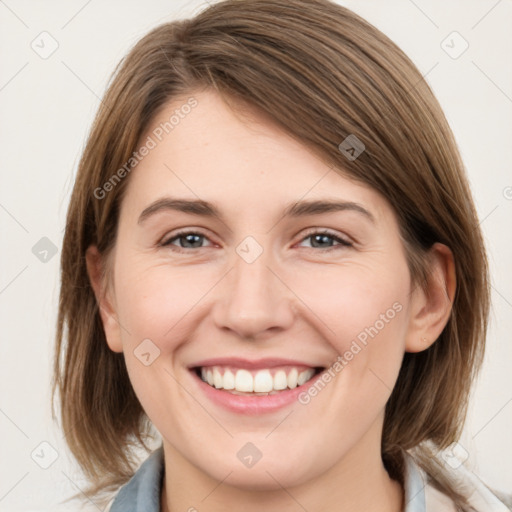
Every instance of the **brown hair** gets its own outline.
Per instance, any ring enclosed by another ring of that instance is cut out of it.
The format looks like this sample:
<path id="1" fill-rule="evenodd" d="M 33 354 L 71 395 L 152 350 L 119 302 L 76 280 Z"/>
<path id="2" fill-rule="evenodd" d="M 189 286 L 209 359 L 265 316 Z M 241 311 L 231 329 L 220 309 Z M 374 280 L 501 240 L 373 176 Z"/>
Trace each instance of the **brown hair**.
<path id="1" fill-rule="evenodd" d="M 327 0 L 227 0 L 213 5 L 191 19 L 163 24 L 141 39 L 120 64 L 101 104 L 80 163 L 68 212 L 61 261 L 62 272 L 53 389 L 59 391 L 63 428 L 70 448 L 92 484 L 89 492 L 118 487 L 133 474 L 136 462 L 129 447 L 143 447 L 151 426 L 132 388 L 122 354 L 112 352 L 107 345 L 98 307 L 86 270 L 85 251 L 93 243 L 106 256 L 115 244 L 119 206 L 129 175 L 100 199 L 93 192 L 104 185 L 132 156 L 152 119 L 167 102 L 205 88 L 213 88 L 227 99 L 237 99 L 258 109 L 334 168 L 380 192 L 395 209 L 415 284 L 424 285 L 428 269 L 427 251 L 436 241 L 446 244 L 454 254 L 457 284 L 451 317 L 438 340 L 426 351 L 405 354 L 395 388 L 386 406 L 381 455 L 391 477 L 403 483 L 404 451 L 410 451 L 440 489 L 447 494 L 465 511 L 467 504 L 432 458 L 431 447 L 442 450 L 459 438 L 466 415 L 469 389 L 482 363 L 489 305 L 488 268 L 481 233 L 464 170 L 452 132 L 433 93 L 413 63 L 388 37 L 349 10 Z M 337 147 L 348 135 L 354 135 L 365 144 L 365 151 L 352 162 Z"/>

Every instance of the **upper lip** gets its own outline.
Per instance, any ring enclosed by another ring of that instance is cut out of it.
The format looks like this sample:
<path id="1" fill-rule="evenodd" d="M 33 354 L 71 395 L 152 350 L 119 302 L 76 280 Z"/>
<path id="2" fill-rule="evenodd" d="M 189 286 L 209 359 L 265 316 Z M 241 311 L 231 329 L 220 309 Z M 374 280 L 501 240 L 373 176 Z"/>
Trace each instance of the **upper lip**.
<path id="1" fill-rule="evenodd" d="M 321 365 L 317 365 L 306 362 L 291 359 L 279 358 L 263 358 L 255 360 L 250 360 L 242 358 L 225 357 L 223 358 L 216 358 L 201 360 L 189 366 L 189 369 L 200 367 L 219 366 L 230 366 L 238 368 L 250 369 L 254 370 L 259 369 L 264 369 L 287 365 L 292 366 L 304 366 L 314 368 L 324 367 Z"/>

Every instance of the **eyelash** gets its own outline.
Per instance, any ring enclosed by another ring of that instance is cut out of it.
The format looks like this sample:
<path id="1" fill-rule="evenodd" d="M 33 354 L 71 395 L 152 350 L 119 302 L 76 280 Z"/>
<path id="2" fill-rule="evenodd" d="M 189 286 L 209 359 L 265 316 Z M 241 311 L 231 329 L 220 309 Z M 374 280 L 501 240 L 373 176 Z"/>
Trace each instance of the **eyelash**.
<path id="1" fill-rule="evenodd" d="M 343 248 L 352 247 L 353 243 L 326 230 L 315 230 L 307 233 L 301 240 L 301 242 L 316 235 L 325 235 L 331 238 L 335 241 L 339 243 L 339 245 L 325 248 L 325 249 L 310 247 L 308 249 L 319 249 L 325 252 L 337 249 L 338 248 Z M 207 238 L 206 234 L 196 231 L 187 230 L 176 233 L 172 238 L 159 244 L 163 247 L 171 247 L 173 241 L 184 238 L 188 235 L 198 235 L 201 237 Z M 193 248 L 185 248 L 177 246 L 172 246 L 171 250 L 182 253 L 186 252 L 190 252 Z M 201 249 L 205 247 L 195 248 L 196 249 Z"/>

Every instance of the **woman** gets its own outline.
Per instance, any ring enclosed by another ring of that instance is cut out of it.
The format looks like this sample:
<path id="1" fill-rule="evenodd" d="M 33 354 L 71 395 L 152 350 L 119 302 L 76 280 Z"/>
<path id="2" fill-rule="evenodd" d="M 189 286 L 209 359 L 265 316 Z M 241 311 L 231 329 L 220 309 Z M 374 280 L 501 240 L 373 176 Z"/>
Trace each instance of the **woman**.
<path id="1" fill-rule="evenodd" d="M 488 268 L 477 217 L 455 141 L 436 99 L 414 65 L 387 37 L 350 11 L 326 0 L 229 0 L 210 7 L 192 19 L 162 25 L 143 38 L 121 64 L 100 108 L 83 155 L 70 204 L 62 254 L 62 281 L 55 364 L 55 387 L 60 393 L 63 426 L 70 448 L 91 480 L 90 494 L 114 490 L 110 511 L 239 510 L 377 510 L 382 511 L 507 510 L 503 502 L 446 450 L 465 451 L 457 441 L 462 429 L 470 386 L 482 362 L 489 302 Z M 135 473 L 131 447 L 145 445 L 154 425 L 163 443 Z"/>

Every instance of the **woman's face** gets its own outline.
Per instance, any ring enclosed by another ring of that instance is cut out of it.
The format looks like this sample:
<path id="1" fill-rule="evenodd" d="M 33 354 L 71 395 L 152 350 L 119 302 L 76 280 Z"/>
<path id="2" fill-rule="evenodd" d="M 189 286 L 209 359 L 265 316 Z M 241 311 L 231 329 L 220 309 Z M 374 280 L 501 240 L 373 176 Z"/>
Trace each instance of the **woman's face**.
<path id="1" fill-rule="evenodd" d="M 103 320 L 110 349 L 123 352 L 132 384 L 146 413 L 164 438 L 166 453 L 171 452 L 176 463 L 190 464 L 219 482 L 229 474 L 229 483 L 249 489 L 269 489 L 306 482 L 346 461 L 354 472 L 379 458 L 384 407 L 394 387 L 408 338 L 418 335 L 411 326 L 414 296 L 404 250 L 392 208 L 378 192 L 340 175 L 301 145 L 254 112 L 249 120 L 236 115 L 211 91 L 194 95 L 198 104 L 163 136 L 161 127 L 188 99 L 169 104 L 154 121 L 142 141 L 149 149 L 130 175 L 120 214 L 116 245 L 112 255 L 113 285 L 109 296 L 112 318 Z M 340 204 L 328 208 L 314 202 Z M 213 385 L 203 382 L 201 374 L 213 381 Z"/>

